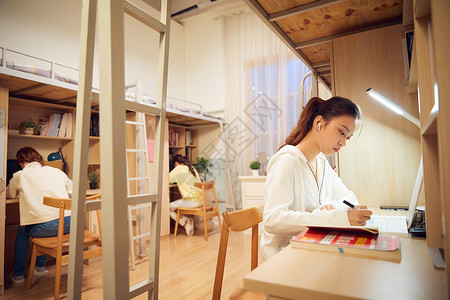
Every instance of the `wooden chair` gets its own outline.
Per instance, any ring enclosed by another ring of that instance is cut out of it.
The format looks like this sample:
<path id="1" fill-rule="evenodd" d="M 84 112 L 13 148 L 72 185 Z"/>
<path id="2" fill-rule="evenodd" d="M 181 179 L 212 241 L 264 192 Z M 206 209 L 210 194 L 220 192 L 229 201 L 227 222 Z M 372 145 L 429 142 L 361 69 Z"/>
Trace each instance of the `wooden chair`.
<path id="1" fill-rule="evenodd" d="M 226 256 L 229 232 L 230 230 L 240 232 L 252 228 L 251 259 L 251 270 L 255 269 L 258 265 L 258 249 L 259 245 L 258 240 L 258 225 L 263 219 L 263 213 L 264 205 L 260 205 L 243 210 L 229 213 L 225 212 L 223 214 L 223 229 L 222 227 L 218 256 L 212 300 L 220 300 Z M 242 285 L 235 289 L 229 299 L 266 299 L 266 295 L 261 293 L 244 290 Z"/>
<path id="2" fill-rule="evenodd" d="M 63 252 L 67 252 L 69 249 L 69 244 L 70 234 L 63 234 L 64 230 L 64 212 L 71 209 L 71 200 L 58 198 L 44 197 L 43 202 L 46 205 L 59 208 L 59 216 L 58 235 L 53 237 L 36 238 L 32 238 L 32 253 L 26 289 L 30 289 L 32 285 L 33 275 L 37 256 L 47 254 L 56 258 L 55 287 L 54 299 L 59 299 L 61 275 L 61 265 L 67 265 L 69 260 L 69 254 L 63 255 Z M 84 235 L 84 245 L 85 249 L 91 246 L 98 246 L 97 248 L 83 251 L 83 259 L 87 259 L 100 256 L 102 255 L 101 240 L 101 212 L 97 211 L 98 226 L 100 235 L 85 230 Z M 100 199 L 101 195 L 97 194 L 86 198 L 88 200 Z"/>
<path id="3" fill-rule="evenodd" d="M 217 199 L 214 183 L 214 181 L 203 182 L 195 183 L 194 186 L 202 189 L 202 206 L 198 207 L 181 207 L 177 208 L 177 216 L 174 233 L 174 237 L 176 237 L 179 220 L 180 216 L 185 215 L 194 215 L 203 216 L 205 240 L 208 241 L 207 224 L 207 220 L 212 218 L 216 216 L 218 217 L 219 225 L 219 231 L 221 227 L 221 222 L 219 209 Z M 214 202 L 215 206 L 207 205 L 205 195 L 206 190 L 213 190 Z"/>

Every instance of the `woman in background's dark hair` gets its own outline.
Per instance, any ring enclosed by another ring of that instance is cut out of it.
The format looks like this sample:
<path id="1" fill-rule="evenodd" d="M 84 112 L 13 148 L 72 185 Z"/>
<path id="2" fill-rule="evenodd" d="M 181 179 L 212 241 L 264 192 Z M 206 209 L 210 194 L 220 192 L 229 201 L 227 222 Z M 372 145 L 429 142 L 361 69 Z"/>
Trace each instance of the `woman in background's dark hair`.
<path id="1" fill-rule="evenodd" d="M 33 162 L 37 162 L 41 164 L 43 167 L 44 163 L 43 158 L 34 148 L 30 147 L 26 147 L 19 149 L 18 152 L 17 151 L 16 156 L 18 162 L 22 167 L 23 169 L 23 164 Z"/>
<path id="2" fill-rule="evenodd" d="M 192 166 L 190 160 L 185 156 L 180 155 L 182 154 L 176 154 L 173 159 L 174 163 L 178 163 L 180 165 L 184 165 L 188 167 L 189 171 L 194 177 L 197 176 L 197 175 L 194 168 Z"/>

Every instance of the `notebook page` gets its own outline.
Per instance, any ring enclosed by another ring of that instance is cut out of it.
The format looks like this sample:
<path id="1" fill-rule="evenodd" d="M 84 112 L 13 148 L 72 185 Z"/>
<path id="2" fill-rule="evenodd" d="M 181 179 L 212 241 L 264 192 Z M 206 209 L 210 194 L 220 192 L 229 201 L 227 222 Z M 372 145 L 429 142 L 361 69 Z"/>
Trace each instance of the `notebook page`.
<path id="1" fill-rule="evenodd" d="M 367 227 L 379 227 L 380 231 L 380 234 L 386 234 L 402 236 L 408 237 L 408 232 L 406 218 L 405 216 L 390 216 L 376 215 L 372 215 L 370 220 L 366 224 Z"/>

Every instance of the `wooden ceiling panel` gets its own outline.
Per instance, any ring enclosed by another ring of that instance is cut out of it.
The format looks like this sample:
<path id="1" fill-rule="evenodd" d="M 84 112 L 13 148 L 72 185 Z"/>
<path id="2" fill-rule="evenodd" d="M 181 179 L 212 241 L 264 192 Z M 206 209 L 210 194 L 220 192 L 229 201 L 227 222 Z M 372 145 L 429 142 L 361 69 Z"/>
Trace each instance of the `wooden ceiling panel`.
<path id="1" fill-rule="evenodd" d="M 336 4 L 275 21 L 294 43 L 299 43 L 337 34 L 378 24 L 388 20 L 393 20 L 402 16 L 402 0 L 353 0 Z"/>
<path id="2" fill-rule="evenodd" d="M 321 77 L 330 88 L 331 86 L 331 75 L 323 75 L 325 76 L 321 76 Z"/>
<path id="3" fill-rule="evenodd" d="M 330 42 L 308 47 L 307 48 L 303 48 L 302 51 L 312 64 L 325 61 L 330 61 L 330 59 L 331 43 Z"/>
<path id="4" fill-rule="evenodd" d="M 270 0 L 262 0 L 258 2 L 262 5 L 261 6 L 266 10 L 266 12 L 270 14 L 275 13 L 289 9 L 306 4 L 311 3 L 317 1 L 315 0 L 280 0 L 276 1 Z"/>

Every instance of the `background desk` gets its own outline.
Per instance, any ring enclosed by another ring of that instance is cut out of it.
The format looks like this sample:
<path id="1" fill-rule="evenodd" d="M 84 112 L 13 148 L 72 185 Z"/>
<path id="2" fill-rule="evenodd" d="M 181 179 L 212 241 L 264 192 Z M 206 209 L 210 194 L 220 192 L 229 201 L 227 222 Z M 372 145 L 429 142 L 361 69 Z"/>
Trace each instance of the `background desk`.
<path id="1" fill-rule="evenodd" d="M 401 238 L 402 262 L 398 263 L 354 257 L 340 254 L 309 250 L 295 249 L 288 246 L 270 259 L 263 263 L 244 278 L 244 289 L 262 292 L 272 296 L 291 299 L 444 299 L 446 286 L 445 272 L 434 268 L 431 262 L 425 239 Z"/>

